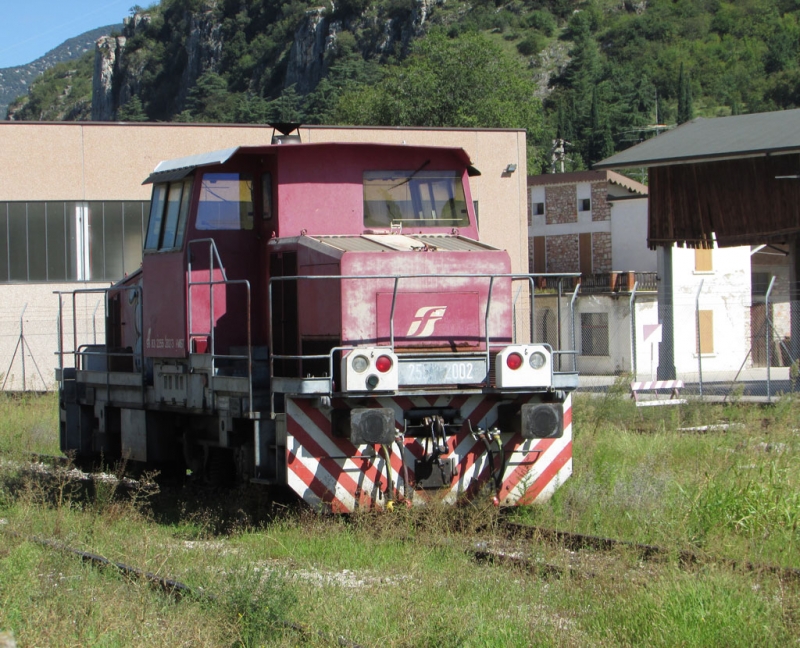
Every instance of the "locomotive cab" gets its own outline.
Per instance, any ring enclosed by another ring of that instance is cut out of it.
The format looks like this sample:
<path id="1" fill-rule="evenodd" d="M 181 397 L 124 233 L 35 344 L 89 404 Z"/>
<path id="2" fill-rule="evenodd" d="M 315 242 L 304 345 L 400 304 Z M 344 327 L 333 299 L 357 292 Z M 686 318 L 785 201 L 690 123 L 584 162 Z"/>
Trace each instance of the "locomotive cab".
<path id="1" fill-rule="evenodd" d="M 312 505 L 340 512 L 396 501 L 423 502 L 439 490 L 448 501 L 489 489 L 499 504 L 519 504 L 548 496 L 571 472 L 570 392 L 578 383 L 570 353 L 533 339 L 533 277 L 512 273 L 508 253 L 480 242 L 469 181 L 476 172 L 462 149 L 396 145 L 327 143 L 235 148 L 161 163 L 146 181 L 154 185 L 141 269 L 106 291 L 106 344 L 82 345 L 75 329 L 72 353 L 60 353 L 61 449 L 86 457 L 116 458 L 192 471 L 209 479 L 243 479 L 290 488 Z M 529 312 L 516 306 L 524 290 Z"/>

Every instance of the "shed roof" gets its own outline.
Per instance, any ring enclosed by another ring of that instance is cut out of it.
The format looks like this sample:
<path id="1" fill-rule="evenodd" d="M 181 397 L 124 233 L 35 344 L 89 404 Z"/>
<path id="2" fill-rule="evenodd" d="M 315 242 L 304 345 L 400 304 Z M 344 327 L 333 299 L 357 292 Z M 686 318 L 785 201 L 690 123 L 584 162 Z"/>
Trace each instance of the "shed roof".
<path id="1" fill-rule="evenodd" d="M 623 151 L 593 165 L 594 169 L 661 166 L 674 164 L 775 155 L 786 153 L 800 152 L 800 109 L 788 110 L 708 119 L 698 118 L 679 126 L 673 130 Z"/>

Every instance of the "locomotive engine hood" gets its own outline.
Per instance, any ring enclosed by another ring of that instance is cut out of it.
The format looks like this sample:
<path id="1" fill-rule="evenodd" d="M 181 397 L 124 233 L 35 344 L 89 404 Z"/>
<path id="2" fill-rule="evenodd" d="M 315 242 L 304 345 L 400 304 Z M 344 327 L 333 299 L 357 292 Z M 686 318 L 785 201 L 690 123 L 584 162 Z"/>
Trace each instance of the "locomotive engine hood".
<path id="1" fill-rule="evenodd" d="M 339 279 L 335 288 L 332 281 L 300 280 L 299 292 L 309 298 L 300 301 L 302 335 L 324 335 L 322 328 L 328 329 L 335 313 L 340 323 L 342 344 L 393 344 L 397 351 L 420 349 L 454 350 L 483 347 L 488 322 L 490 338 L 495 341 L 510 339 L 511 302 L 509 279 L 488 276 L 510 274 L 510 260 L 506 252 L 468 238 L 455 235 L 389 234 L 364 234 L 360 236 L 307 236 L 298 238 L 298 276 L 335 274 Z"/>

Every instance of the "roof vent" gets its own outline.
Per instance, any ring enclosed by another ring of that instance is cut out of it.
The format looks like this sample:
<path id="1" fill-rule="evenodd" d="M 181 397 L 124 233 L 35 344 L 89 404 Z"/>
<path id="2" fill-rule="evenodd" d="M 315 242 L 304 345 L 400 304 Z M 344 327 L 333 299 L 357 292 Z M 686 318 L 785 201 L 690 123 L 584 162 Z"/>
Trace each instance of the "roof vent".
<path id="1" fill-rule="evenodd" d="M 297 123 L 274 123 L 270 124 L 276 132 L 273 133 L 271 142 L 273 145 L 292 144 L 301 143 L 300 135 L 297 133 L 291 134 L 299 128 L 301 124 Z"/>

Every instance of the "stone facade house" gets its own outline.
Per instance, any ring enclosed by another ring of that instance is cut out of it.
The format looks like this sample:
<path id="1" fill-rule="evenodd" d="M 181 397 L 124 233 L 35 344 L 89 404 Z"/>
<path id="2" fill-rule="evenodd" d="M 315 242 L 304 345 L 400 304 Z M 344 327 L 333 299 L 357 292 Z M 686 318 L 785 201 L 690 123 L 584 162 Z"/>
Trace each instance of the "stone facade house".
<path id="1" fill-rule="evenodd" d="M 610 170 L 543 175 L 528 177 L 528 219 L 529 271 L 536 273 L 581 273 L 581 286 L 571 307 L 567 305 L 575 284 L 562 284 L 564 296 L 561 311 L 574 306 L 574 322 L 560 332 L 561 336 L 575 336 L 577 367 L 584 383 L 590 375 L 608 376 L 632 371 L 642 380 L 655 376 L 661 335 L 662 314 L 659 308 L 659 293 L 664 283 L 657 278 L 665 274 L 661 252 L 647 248 L 648 187 Z M 704 373 L 723 376 L 753 362 L 750 316 L 751 296 L 750 247 L 744 246 L 701 250 L 672 247 L 671 280 L 675 315 L 672 334 L 663 336 L 674 345 L 674 362 L 678 375 L 692 381 L 691 374 L 698 370 L 698 346 Z M 551 280 L 545 280 L 536 311 L 539 338 L 552 343 L 556 337 L 553 322 L 558 307 Z M 637 287 L 634 301 L 630 299 L 634 281 Z"/>
<path id="2" fill-rule="evenodd" d="M 584 275 L 632 270 L 641 272 L 656 271 L 656 253 L 647 249 L 645 243 L 647 220 L 647 187 L 613 171 L 585 171 L 569 173 L 528 176 L 528 197 L 529 268 L 536 273 L 580 272 Z"/>

